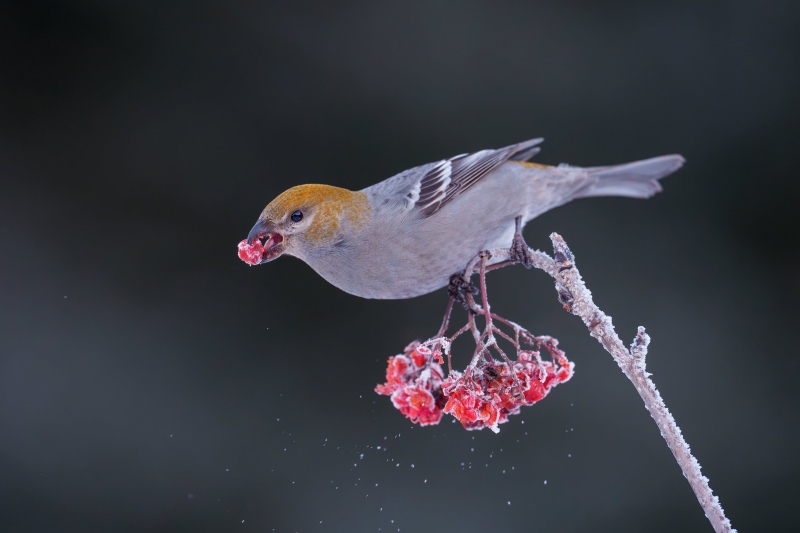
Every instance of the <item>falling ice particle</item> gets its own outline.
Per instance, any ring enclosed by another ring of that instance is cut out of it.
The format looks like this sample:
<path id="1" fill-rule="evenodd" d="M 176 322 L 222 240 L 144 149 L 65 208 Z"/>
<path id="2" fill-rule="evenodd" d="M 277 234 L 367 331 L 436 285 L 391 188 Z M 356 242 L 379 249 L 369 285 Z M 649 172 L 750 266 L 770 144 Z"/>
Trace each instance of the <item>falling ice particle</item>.
<path id="1" fill-rule="evenodd" d="M 544 484 L 546 485 L 547 484 L 547 480 L 544 480 Z"/>
<path id="2" fill-rule="evenodd" d="M 360 459 L 363 459 L 364 458 L 364 454 L 362 452 L 360 455 Z"/>
<path id="3" fill-rule="evenodd" d="M 411 468 L 414 468 L 414 464 L 411 464 Z"/>
<path id="4" fill-rule="evenodd" d="M 427 479 L 426 480 L 425 478 L 424 483 L 427 483 Z"/>
<path id="5" fill-rule="evenodd" d="M 380 451 L 381 447 L 382 446 L 377 446 L 377 450 L 378 448 Z"/>
<path id="6" fill-rule="evenodd" d="M 510 500 L 509 502 L 508 500 L 507 503 L 510 507 L 511 503 Z"/>

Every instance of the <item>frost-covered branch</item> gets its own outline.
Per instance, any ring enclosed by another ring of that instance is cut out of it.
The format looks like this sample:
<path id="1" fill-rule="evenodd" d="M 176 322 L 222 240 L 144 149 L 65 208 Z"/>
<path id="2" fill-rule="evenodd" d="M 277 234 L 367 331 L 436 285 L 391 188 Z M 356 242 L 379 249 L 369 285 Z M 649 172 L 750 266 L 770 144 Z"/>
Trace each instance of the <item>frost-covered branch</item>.
<path id="1" fill-rule="evenodd" d="M 554 248 L 553 258 L 543 252 L 528 248 L 518 233 L 510 248 L 486 250 L 474 257 L 462 273 L 453 276 L 448 290 L 450 298 L 441 327 L 435 336 L 422 343 L 416 341 L 407 346 L 403 353 L 389 358 L 385 384 L 376 386 L 376 392 L 390 396 L 395 407 L 413 422 L 423 425 L 439 424 L 443 413 L 452 414 L 468 430 L 488 428 L 494 431 L 522 406 L 532 405 L 545 397 L 551 388 L 570 379 L 574 368 L 551 336 L 536 336 L 521 326 L 495 313 L 490 307 L 487 294 L 486 273 L 517 263 L 543 270 L 554 278 L 558 299 L 565 309 L 583 320 L 590 332 L 612 356 L 639 393 L 687 479 L 716 533 L 734 532 L 699 465 L 646 370 L 645 359 L 650 338 L 640 326 L 630 349 L 626 348 L 615 331 L 610 317 L 598 308 L 575 265 L 573 255 L 560 235 L 554 233 L 550 235 Z M 454 341 L 470 332 L 475 345 L 470 363 L 463 372 L 453 369 L 451 348 Z M 450 336 L 447 335 L 455 300 L 467 310 L 467 323 Z M 498 339 L 514 348 L 516 357 L 513 361 L 498 345 Z M 550 361 L 541 358 L 542 347 L 550 354 Z M 445 379 L 443 355 L 447 356 L 448 375 Z M 469 281 L 477 273 L 479 277 L 479 287 Z M 479 328 L 477 319 L 483 318 L 484 328 Z"/>
<path id="2" fill-rule="evenodd" d="M 610 317 L 598 308 L 575 265 L 574 257 L 561 236 L 554 232 L 550 237 L 554 247 L 554 258 L 538 250 L 530 250 L 533 255 L 533 266 L 545 271 L 554 279 L 559 301 L 567 311 L 580 317 L 589 329 L 591 335 L 598 340 L 611 355 L 639 393 L 682 470 L 712 526 L 717 533 L 735 531 L 726 517 L 717 497 L 713 494 L 706 477 L 702 475 L 700 465 L 692 454 L 688 445 L 646 370 L 645 359 L 650 338 L 640 326 L 629 351 L 625 346 L 615 331 Z M 494 261 L 506 261 L 511 259 L 511 251 L 507 249 L 489 250 Z M 479 261 L 477 257 L 468 265 L 467 274 L 474 273 Z"/>

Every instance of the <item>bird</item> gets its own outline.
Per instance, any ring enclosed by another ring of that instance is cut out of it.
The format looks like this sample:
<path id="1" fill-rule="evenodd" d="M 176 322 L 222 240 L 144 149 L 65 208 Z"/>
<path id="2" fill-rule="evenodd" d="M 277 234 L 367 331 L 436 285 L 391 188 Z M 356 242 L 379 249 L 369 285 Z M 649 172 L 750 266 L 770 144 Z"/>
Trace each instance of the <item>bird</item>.
<path id="1" fill-rule="evenodd" d="M 541 137 L 501 148 L 467 153 L 412 168 L 359 191 L 321 184 L 297 185 L 280 194 L 265 207 L 247 236 L 239 245 L 239 258 L 252 265 L 264 264 L 284 255 L 298 257 L 334 286 L 355 296 L 376 299 L 402 299 L 420 296 L 447 286 L 453 275 L 463 270 L 469 261 L 483 250 L 508 247 L 521 239 L 521 227 L 540 214 L 578 198 L 616 196 L 645 199 L 661 191 L 660 179 L 678 170 L 686 162 L 681 155 L 674 154 L 610 166 L 581 167 L 562 164 L 551 166 L 528 161 L 540 151 Z"/>

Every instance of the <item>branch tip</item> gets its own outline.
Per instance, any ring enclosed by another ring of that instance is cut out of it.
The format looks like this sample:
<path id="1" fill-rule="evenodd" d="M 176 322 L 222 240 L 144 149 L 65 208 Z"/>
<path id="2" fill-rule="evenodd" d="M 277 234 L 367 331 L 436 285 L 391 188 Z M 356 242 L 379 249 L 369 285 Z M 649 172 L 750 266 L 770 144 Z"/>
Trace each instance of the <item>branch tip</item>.
<path id="1" fill-rule="evenodd" d="M 631 345 L 631 355 L 635 358 L 643 358 L 646 356 L 648 347 L 650 342 L 650 336 L 646 332 L 644 326 L 639 326 L 633 342 Z"/>

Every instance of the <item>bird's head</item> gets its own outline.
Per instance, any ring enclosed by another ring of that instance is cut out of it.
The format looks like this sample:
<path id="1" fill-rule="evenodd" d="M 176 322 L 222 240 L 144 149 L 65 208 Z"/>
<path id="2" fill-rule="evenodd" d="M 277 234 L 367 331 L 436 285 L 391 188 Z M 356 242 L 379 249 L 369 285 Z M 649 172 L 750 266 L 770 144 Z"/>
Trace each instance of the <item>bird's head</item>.
<path id="1" fill-rule="evenodd" d="M 365 194 L 327 185 L 311 184 L 293 187 L 281 194 L 266 206 L 248 235 L 247 242 L 240 245 L 240 258 L 251 264 L 259 264 L 271 261 L 285 253 L 305 259 L 316 249 L 327 247 L 343 238 L 344 232 L 356 229 L 366 221 L 370 213 L 370 205 Z M 260 258 L 251 256 L 246 257 L 241 254 L 243 245 L 248 250 L 259 250 Z"/>

